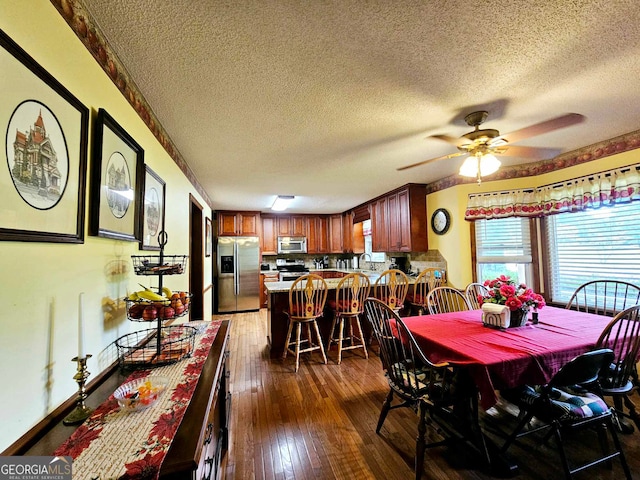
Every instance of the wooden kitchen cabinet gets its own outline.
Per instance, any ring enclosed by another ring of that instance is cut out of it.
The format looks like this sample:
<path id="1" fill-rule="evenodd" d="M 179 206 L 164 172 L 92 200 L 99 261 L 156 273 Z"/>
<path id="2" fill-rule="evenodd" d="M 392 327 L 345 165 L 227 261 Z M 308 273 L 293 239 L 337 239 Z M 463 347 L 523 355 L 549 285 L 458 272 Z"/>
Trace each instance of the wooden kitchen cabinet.
<path id="1" fill-rule="evenodd" d="M 338 214 L 329 216 L 329 247 L 330 253 L 344 253 L 343 244 L 343 219 L 341 214 Z"/>
<path id="2" fill-rule="evenodd" d="M 424 252 L 428 251 L 427 232 L 426 203 L 426 193 L 423 185 L 412 184 L 373 201 L 370 206 L 372 229 L 372 251 L 397 252 Z"/>
<path id="3" fill-rule="evenodd" d="M 370 210 L 372 234 L 372 251 L 377 252 L 387 252 L 389 244 L 387 210 L 387 198 L 383 197 L 371 203 Z"/>
<path id="4" fill-rule="evenodd" d="M 277 236 L 306 236 L 307 230 L 307 218 L 302 215 L 279 215 L 277 218 Z"/>
<path id="5" fill-rule="evenodd" d="M 343 253 L 354 253 L 354 237 L 353 239 L 354 231 L 353 216 L 353 212 L 347 212 L 342 215 L 343 225 L 342 231 L 343 243 Z"/>
<path id="6" fill-rule="evenodd" d="M 242 212 L 220 211 L 217 213 L 218 217 L 218 236 L 260 236 L 260 213 L 256 212 Z"/>
<path id="7" fill-rule="evenodd" d="M 275 215 L 262 215 L 261 218 L 262 230 L 262 234 L 260 237 L 262 255 L 277 255 L 277 219 Z"/>
<path id="8" fill-rule="evenodd" d="M 307 217 L 307 231 L 306 235 L 307 239 L 307 253 L 310 254 L 329 253 L 329 220 L 327 216 L 314 216 L 312 215 Z"/>

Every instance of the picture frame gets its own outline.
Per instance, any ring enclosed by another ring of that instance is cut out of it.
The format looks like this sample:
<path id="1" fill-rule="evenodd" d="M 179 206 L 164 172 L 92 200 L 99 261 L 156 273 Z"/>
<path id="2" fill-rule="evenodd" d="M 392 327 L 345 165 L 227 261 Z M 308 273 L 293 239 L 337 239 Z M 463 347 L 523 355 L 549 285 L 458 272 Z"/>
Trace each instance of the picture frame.
<path id="1" fill-rule="evenodd" d="M 3 93 L 0 97 L 0 129 L 5 136 L 4 161 L 0 161 L 0 241 L 84 243 L 86 180 L 89 120 L 89 109 L 4 32 L 0 29 L 0 69 L 3 73 Z"/>
<path id="2" fill-rule="evenodd" d="M 100 108 L 95 122 L 90 193 L 91 197 L 90 214 L 90 235 L 126 241 L 141 241 L 140 221 L 143 199 L 144 163 L 144 151 L 140 146 L 108 113 L 105 109 Z"/>
<path id="3" fill-rule="evenodd" d="M 213 240 L 212 229 L 212 222 L 211 218 L 207 217 L 205 219 L 205 257 L 210 257 L 212 253 Z"/>
<path id="4" fill-rule="evenodd" d="M 141 211 L 139 228 L 140 230 L 140 250 L 160 250 L 159 235 L 165 229 L 165 217 L 166 183 L 147 165 L 145 165 L 144 186 L 143 200 L 140 204 Z"/>

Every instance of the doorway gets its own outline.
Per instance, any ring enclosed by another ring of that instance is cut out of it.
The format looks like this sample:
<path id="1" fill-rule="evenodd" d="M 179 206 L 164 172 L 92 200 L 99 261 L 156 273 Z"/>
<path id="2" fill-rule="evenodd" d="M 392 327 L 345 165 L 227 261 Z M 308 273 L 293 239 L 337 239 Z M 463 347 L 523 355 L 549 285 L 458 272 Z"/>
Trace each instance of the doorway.
<path id="1" fill-rule="evenodd" d="M 203 320 L 204 314 L 203 292 L 204 284 L 203 231 L 203 219 L 202 206 L 190 193 L 190 230 L 189 253 L 189 290 L 192 295 L 191 306 L 189 314 L 189 320 Z"/>

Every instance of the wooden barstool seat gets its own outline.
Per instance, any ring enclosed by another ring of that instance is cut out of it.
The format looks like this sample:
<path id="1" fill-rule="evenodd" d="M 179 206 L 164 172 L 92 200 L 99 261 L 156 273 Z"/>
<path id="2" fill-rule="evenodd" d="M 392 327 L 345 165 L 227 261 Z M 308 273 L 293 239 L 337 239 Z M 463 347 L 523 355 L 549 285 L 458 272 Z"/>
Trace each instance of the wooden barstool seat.
<path id="1" fill-rule="evenodd" d="M 369 358 L 367 351 L 361 325 L 360 318 L 364 311 L 364 300 L 369 296 L 370 282 L 368 277 L 361 273 L 352 273 L 342 278 L 336 289 L 336 302 L 330 302 L 334 315 L 327 349 L 328 353 L 332 344 L 336 343 L 338 347 L 338 356 L 337 363 L 341 364 L 343 350 L 363 349 L 365 358 Z"/>
<path id="2" fill-rule="evenodd" d="M 296 356 L 295 371 L 299 370 L 299 358 L 301 353 L 319 350 L 326 365 L 327 360 L 316 318 L 322 316 L 327 296 L 327 283 L 318 275 L 310 274 L 296 278 L 289 291 L 289 309 L 286 313 L 289 320 L 288 330 L 283 355 L 283 361 L 289 352 Z M 303 324 L 306 328 L 306 339 L 301 338 Z M 291 340 L 294 324 L 296 328 L 295 339 Z M 317 342 L 312 341 L 315 333 Z"/>

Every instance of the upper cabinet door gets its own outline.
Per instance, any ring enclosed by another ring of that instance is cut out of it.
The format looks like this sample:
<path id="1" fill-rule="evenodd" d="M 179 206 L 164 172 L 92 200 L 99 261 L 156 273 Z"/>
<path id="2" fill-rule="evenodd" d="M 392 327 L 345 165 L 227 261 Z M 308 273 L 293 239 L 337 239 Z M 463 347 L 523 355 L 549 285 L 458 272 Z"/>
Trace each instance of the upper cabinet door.
<path id="1" fill-rule="evenodd" d="M 261 250 L 263 255 L 277 255 L 277 222 L 275 216 L 262 216 L 261 219 L 262 226 L 261 245 Z"/>
<path id="2" fill-rule="evenodd" d="M 237 235 L 236 212 L 218 212 L 218 236 L 233 236 Z"/>
<path id="3" fill-rule="evenodd" d="M 307 220 L 305 216 L 299 215 L 281 215 L 277 217 L 278 229 L 278 236 L 306 236 L 307 232 Z"/>
<path id="4" fill-rule="evenodd" d="M 256 212 L 238 212 L 220 211 L 218 214 L 218 236 L 260 236 L 260 214 Z"/>

